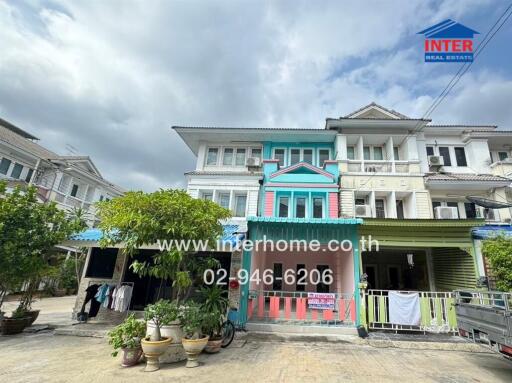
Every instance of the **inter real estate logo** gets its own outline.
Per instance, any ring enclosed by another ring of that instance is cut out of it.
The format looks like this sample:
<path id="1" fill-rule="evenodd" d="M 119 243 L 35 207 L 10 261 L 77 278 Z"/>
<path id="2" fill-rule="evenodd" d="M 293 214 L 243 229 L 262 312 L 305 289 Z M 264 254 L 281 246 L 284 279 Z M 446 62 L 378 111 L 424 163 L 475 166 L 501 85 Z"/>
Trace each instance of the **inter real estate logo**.
<path id="1" fill-rule="evenodd" d="M 473 62 L 473 39 L 475 34 L 480 33 L 450 19 L 444 21 L 417 33 L 425 35 L 425 62 Z"/>

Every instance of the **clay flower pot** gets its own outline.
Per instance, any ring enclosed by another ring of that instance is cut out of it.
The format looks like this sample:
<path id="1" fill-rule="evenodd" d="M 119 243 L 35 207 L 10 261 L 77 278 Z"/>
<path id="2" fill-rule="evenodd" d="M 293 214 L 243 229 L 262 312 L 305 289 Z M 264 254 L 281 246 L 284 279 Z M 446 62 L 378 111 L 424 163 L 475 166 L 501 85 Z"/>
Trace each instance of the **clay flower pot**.
<path id="1" fill-rule="evenodd" d="M 122 348 L 123 353 L 121 366 L 124 367 L 130 367 L 136 365 L 139 361 L 142 355 L 143 351 L 141 347 L 136 347 L 134 348 Z"/>
<path id="2" fill-rule="evenodd" d="M 24 318 L 18 318 L 14 319 L 10 318 L 4 318 L 2 322 L 2 334 L 5 335 L 11 335 L 21 333 L 26 326 L 27 324 L 27 317 L 22 317 Z"/>
<path id="3" fill-rule="evenodd" d="M 204 350 L 205 352 L 211 354 L 219 352 L 221 348 L 222 344 L 222 338 L 218 338 L 220 339 L 209 339 L 206 346 Z"/>
<path id="4" fill-rule="evenodd" d="M 36 320 L 38 318 L 40 311 L 41 310 L 32 310 L 27 312 L 26 314 L 28 318 L 27 321 L 27 327 L 31 326 Z"/>
<path id="5" fill-rule="evenodd" d="M 142 349 L 146 357 L 147 361 L 146 366 L 144 371 L 149 372 L 155 371 L 159 369 L 159 358 L 167 349 L 172 342 L 172 338 L 163 338 L 159 341 L 151 341 L 147 339 L 142 339 L 141 342 Z"/>
<path id="6" fill-rule="evenodd" d="M 182 343 L 185 351 L 187 355 L 187 360 L 186 367 L 191 368 L 199 366 L 198 358 L 200 354 L 206 346 L 208 342 L 209 336 L 199 339 L 189 339 L 183 338 Z"/>

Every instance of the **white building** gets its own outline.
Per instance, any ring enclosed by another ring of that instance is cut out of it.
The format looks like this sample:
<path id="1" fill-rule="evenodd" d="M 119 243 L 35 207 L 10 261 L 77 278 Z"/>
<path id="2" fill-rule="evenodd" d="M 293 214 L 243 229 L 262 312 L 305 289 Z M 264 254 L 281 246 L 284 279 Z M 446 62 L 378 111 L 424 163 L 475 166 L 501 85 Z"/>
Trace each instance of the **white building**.
<path id="1" fill-rule="evenodd" d="M 38 139 L 29 133 L 0 118 L 0 179 L 5 179 L 11 187 L 17 184 L 37 186 L 40 202 L 52 201 L 56 202 L 58 207 L 67 211 L 80 208 L 85 212 L 85 217 L 89 226 L 94 226 L 96 221 L 95 209 L 93 204 L 98 201 L 122 195 L 123 190 L 105 179 L 88 156 L 61 156 L 45 148 L 37 143 Z"/>

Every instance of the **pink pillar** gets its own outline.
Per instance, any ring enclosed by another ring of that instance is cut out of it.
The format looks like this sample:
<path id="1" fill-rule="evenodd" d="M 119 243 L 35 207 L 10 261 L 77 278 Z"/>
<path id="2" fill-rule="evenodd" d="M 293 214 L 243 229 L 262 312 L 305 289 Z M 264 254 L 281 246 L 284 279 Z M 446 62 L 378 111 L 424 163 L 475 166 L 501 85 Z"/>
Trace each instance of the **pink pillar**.
<path id="1" fill-rule="evenodd" d="M 332 218 L 338 218 L 338 213 L 339 209 L 338 204 L 338 193 L 334 192 L 330 192 L 329 195 L 329 217 Z"/>
<path id="2" fill-rule="evenodd" d="M 273 216 L 274 198 L 274 192 L 272 191 L 266 191 L 265 194 L 264 214 L 264 216 L 270 217 Z"/>

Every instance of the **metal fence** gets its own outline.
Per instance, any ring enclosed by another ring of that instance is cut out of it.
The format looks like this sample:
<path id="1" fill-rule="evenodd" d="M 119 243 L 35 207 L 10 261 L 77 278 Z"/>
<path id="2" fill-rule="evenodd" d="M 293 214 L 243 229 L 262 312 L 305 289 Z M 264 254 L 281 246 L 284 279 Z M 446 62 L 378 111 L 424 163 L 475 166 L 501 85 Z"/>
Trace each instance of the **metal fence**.
<path id="1" fill-rule="evenodd" d="M 249 292 L 247 319 L 252 322 L 261 322 L 281 324 L 337 326 L 354 326 L 356 321 L 356 308 L 353 294 L 348 294 L 332 293 L 334 300 L 334 305 L 333 309 L 313 309 L 308 302 L 308 292 L 290 291 L 258 291 L 254 290 Z"/>
<path id="2" fill-rule="evenodd" d="M 391 323 L 389 319 L 389 299 L 388 295 L 390 290 L 368 290 L 364 297 L 367 309 L 367 321 L 369 329 L 377 330 L 414 331 L 440 333 L 457 333 L 457 324 L 454 304 L 455 304 L 454 294 L 450 292 L 410 291 L 396 291 L 402 293 L 415 293 L 419 295 L 420 321 L 418 325 L 410 325 Z"/>

